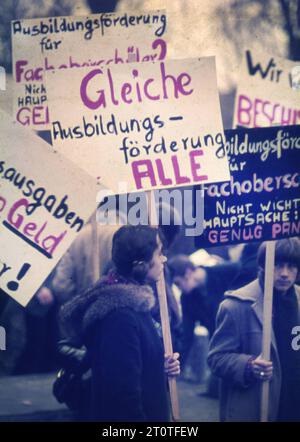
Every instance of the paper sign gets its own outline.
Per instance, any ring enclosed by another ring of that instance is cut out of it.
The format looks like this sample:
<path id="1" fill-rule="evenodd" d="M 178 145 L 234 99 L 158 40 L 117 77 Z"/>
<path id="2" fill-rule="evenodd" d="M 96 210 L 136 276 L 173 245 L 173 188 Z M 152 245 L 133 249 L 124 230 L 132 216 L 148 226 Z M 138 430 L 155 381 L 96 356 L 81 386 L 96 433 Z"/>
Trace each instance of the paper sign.
<path id="1" fill-rule="evenodd" d="M 18 302 L 25 306 L 41 285 L 75 238 L 96 207 L 96 196 L 98 187 L 92 179 L 80 169 L 57 153 L 46 143 L 18 123 L 13 123 L 6 114 L 0 111 L 1 144 L 0 155 L 0 288 Z"/>
<path id="2" fill-rule="evenodd" d="M 47 74 L 47 85 L 52 122 L 52 138 L 54 147 L 68 158 L 77 164 L 116 194 L 221 181 L 229 180 L 229 169 L 224 147 L 223 131 L 216 80 L 215 61 L 213 57 L 200 59 L 170 60 L 161 62 L 119 65 L 104 68 L 80 69 L 73 71 L 57 71 Z"/>
<path id="3" fill-rule="evenodd" d="M 255 241 L 275 240 L 300 235 L 300 218 L 299 214 L 300 202 L 300 126 L 282 126 L 269 128 L 225 131 L 227 154 L 230 162 L 231 176 L 230 182 L 208 185 L 205 194 L 205 209 L 204 233 L 196 239 L 197 247 L 205 247 L 244 243 Z"/>
<path id="4" fill-rule="evenodd" d="M 12 22 L 13 72 L 15 82 L 14 97 L 14 114 L 17 121 L 38 130 L 48 129 L 50 121 L 44 75 L 46 71 L 56 69 L 61 70 L 70 69 L 75 70 L 83 66 L 101 66 L 134 62 L 143 62 L 157 60 L 163 60 L 166 56 L 166 15 L 164 11 L 149 11 L 142 13 L 102 14 L 91 15 L 84 17 L 55 17 L 38 19 L 16 20 Z"/>
<path id="5" fill-rule="evenodd" d="M 234 127 L 240 126 L 249 127 L 267 127 L 276 125 L 280 126 L 285 125 L 295 125 L 300 124 L 300 90 L 299 63 L 293 62 L 263 53 L 251 50 L 247 50 L 244 55 L 240 74 L 235 103 L 234 118 Z"/>

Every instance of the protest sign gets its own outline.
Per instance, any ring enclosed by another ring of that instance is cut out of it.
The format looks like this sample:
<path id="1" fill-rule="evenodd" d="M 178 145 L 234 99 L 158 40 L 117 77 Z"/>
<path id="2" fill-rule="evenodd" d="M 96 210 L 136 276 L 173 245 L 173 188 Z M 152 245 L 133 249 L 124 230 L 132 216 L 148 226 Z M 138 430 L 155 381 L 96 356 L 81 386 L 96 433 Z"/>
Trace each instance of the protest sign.
<path id="1" fill-rule="evenodd" d="M 81 167 L 105 186 L 117 194 L 156 189 L 229 180 L 229 169 L 224 147 L 223 132 L 216 78 L 215 61 L 213 57 L 198 59 L 172 60 L 161 62 L 119 65 L 97 69 L 80 69 L 73 71 L 70 78 L 70 71 L 47 72 L 47 86 L 52 122 L 52 137 L 54 148 Z"/>
<path id="2" fill-rule="evenodd" d="M 300 90 L 299 63 L 294 62 L 253 50 L 246 50 L 242 62 L 235 102 L 234 119 L 234 127 L 240 126 L 249 127 L 265 127 L 277 125 L 279 126 L 300 124 Z"/>
<path id="3" fill-rule="evenodd" d="M 229 179 L 229 169 L 224 147 L 223 131 L 216 80 L 215 63 L 213 58 L 173 61 L 136 64 L 89 69 L 82 68 L 72 72 L 72 82 L 68 71 L 55 71 L 47 73 L 47 86 L 52 126 L 52 139 L 54 148 L 77 164 L 116 194 L 120 194 L 138 191 L 184 186 L 188 184 L 217 181 Z M 167 304 L 163 277 L 157 285 L 161 314 L 162 327 L 166 353 L 172 354 Z M 178 420 L 179 411 L 175 380 L 169 380 L 173 415 Z"/>
<path id="4" fill-rule="evenodd" d="M 255 127 L 261 127 L 291 125 L 300 125 L 300 89 L 299 64 L 255 51 L 247 50 L 244 57 L 235 103 L 234 120 L 234 126 Z M 295 186 L 294 191 L 295 198 L 293 199 L 285 192 L 281 202 L 284 206 L 283 210 L 277 204 L 280 192 L 270 191 L 274 196 L 273 206 L 264 210 L 267 214 L 261 213 L 256 216 L 264 217 L 270 216 L 270 221 L 255 225 L 254 236 L 258 236 L 257 240 L 264 239 L 272 240 L 287 236 L 294 236 L 299 235 L 298 208 L 297 190 Z M 270 359 L 270 342 L 272 323 L 273 284 L 274 262 L 274 242 L 268 241 L 266 247 L 266 267 L 264 287 L 264 316 L 263 339 L 263 358 Z M 262 387 L 261 416 L 262 421 L 268 421 L 269 383 L 264 383 Z M 286 169 L 286 176 L 294 169 Z M 293 160 L 293 155 L 289 155 L 288 162 Z M 266 182 L 266 191 L 268 191 L 268 183 Z M 299 155 L 298 157 L 298 169 L 299 171 Z M 270 175 L 267 180 L 273 179 Z M 289 202 L 295 205 L 290 207 Z M 266 226 L 270 227 L 267 232 Z M 273 176 L 275 180 L 279 177 Z M 290 189 L 285 186 L 285 190 Z"/>
<path id="5" fill-rule="evenodd" d="M 204 234 L 195 239 L 198 247 L 206 247 L 278 239 L 300 235 L 300 221 L 299 217 L 300 195 L 300 126 L 285 126 L 259 129 L 235 130 L 225 131 L 226 143 L 226 149 L 229 160 L 231 172 L 231 178 L 230 182 L 209 185 L 205 192 Z"/>
<path id="6" fill-rule="evenodd" d="M 0 289 L 12 297 L 23 306 L 27 304 L 76 237 L 95 209 L 96 196 L 98 187 L 94 180 L 73 164 L 55 152 L 51 147 L 18 123 L 13 123 L 7 115 L 1 111 L 0 116 L 1 139 L 0 174 Z"/>
<path id="7" fill-rule="evenodd" d="M 79 16 L 16 20 L 12 22 L 13 72 L 15 82 L 14 89 L 14 116 L 21 124 L 29 126 L 37 130 L 49 129 L 50 120 L 47 102 L 47 95 L 44 75 L 46 71 L 55 69 L 60 70 L 70 69 L 74 70 L 83 66 L 94 66 L 101 67 L 105 65 L 158 60 L 163 60 L 166 56 L 167 47 L 166 40 L 166 15 L 164 11 L 148 11 L 143 13 L 124 13 L 96 14 L 83 17 Z"/>

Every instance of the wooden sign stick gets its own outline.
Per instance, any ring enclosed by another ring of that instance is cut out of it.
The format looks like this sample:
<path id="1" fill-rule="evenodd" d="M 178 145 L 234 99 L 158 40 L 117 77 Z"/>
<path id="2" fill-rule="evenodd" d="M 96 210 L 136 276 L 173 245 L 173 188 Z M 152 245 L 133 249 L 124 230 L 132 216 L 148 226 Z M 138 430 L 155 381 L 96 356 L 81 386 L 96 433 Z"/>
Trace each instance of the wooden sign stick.
<path id="1" fill-rule="evenodd" d="M 273 299 L 273 287 L 274 269 L 275 247 L 275 241 L 268 241 L 266 245 L 265 271 L 264 290 L 263 326 L 263 332 L 262 355 L 263 359 L 270 360 L 271 348 L 272 319 Z M 261 422 L 268 422 L 269 397 L 269 382 L 266 381 L 262 383 L 261 404 Z"/>
<path id="2" fill-rule="evenodd" d="M 98 280 L 100 276 L 99 265 L 99 246 L 98 235 L 97 228 L 98 230 L 97 221 L 97 210 L 96 210 L 91 219 L 92 239 L 92 261 L 93 281 L 94 283 Z"/>
<path id="3" fill-rule="evenodd" d="M 171 336 L 168 310 L 166 292 L 165 284 L 164 273 L 162 272 L 160 279 L 157 283 L 157 290 L 159 302 L 163 339 L 165 352 L 168 356 L 173 354 L 173 349 Z M 169 376 L 168 381 L 170 393 L 171 402 L 173 421 L 179 421 L 179 404 L 178 399 L 176 379 L 172 377 L 171 379 Z M 147 191 L 148 215 L 149 220 L 149 224 L 153 226 L 158 226 L 158 222 L 155 204 L 154 191 Z"/>

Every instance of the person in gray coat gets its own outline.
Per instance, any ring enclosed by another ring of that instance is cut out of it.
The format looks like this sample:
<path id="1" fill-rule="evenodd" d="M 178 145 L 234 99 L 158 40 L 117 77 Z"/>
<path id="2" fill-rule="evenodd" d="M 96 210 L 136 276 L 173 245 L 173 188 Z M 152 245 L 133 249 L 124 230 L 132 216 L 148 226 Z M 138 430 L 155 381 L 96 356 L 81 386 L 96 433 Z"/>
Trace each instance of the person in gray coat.
<path id="1" fill-rule="evenodd" d="M 300 242 L 298 238 L 278 240 L 275 246 L 275 253 L 272 336 L 271 341 L 271 361 L 262 360 L 263 300 L 264 268 L 266 249 L 266 243 L 262 244 L 258 251 L 258 279 L 237 290 L 225 293 L 225 299 L 221 304 L 218 312 L 216 329 L 211 341 L 208 359 L 208 363 L 213 373 L 221 378 L 220 421 L 260 421 L 260 410 L 261 388 L 263 382 L 270 382 L 270 388 L 268 417 L 269 421 L 300 421 L 300 351 L 295 351 L 292 346 L 293 330 L 300 325 L 300 287 L 294 284 L 299 276 L 300 264 Z"/>

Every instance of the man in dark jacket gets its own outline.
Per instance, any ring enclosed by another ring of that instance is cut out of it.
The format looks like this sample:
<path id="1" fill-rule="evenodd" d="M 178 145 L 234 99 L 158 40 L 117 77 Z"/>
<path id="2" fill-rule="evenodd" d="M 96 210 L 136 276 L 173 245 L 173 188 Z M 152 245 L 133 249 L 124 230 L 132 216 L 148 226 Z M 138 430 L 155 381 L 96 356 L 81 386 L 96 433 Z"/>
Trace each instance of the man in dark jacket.
<path id="1" fill-rule="evenodd" d="M 189 257 L 185 255 L 180 254 L 171 258 L 168 262 L 168 267 L 173 281 L 181 291 L 182 322 L 183 328 L 183 339 L 181 353 L 181 367 L 183 368 L 186 362 L 193 343 L 195 326 L 198 321 L 208 330 L 210 336 L 212 336 L 215 326 L 215 319 L 220 302 L 222 301 L 224 292 L 238 272 L 239 268 L 238 264 L 229 262 L 210 267 L 195 267 Z"/>
<path id="2" fill-rule="evenodd" d="M 275 253 L 273 308 L 273 324 L 271 344 L 271 361 L 266 361 L 261 358 L 262 344 L 263 312 L 263 288 L 266 247 L 264 242 L 260 247 L 258 253 L 259 278 L 238 290 L 226 293 L 226 298 L 221 304 L 217 318 L 217 327 L 211 342 L 208 361 L 212 371 L 222 379 L 222 388 L 220 406 L 221 420 L 230 421 L 259 421 L 260 415 L 261 383 L 270 381 L 270 393 L 268 415 L 270 421 L 300 421 L 300 352 L 293 349 L 292 344 L 292 332 L 294 328 L 300 325 L 300 287 L 295 284 L 300 271 L 300 243 L 298 238 L 280 240 L 276 242 Z"/>

